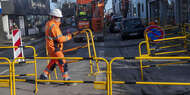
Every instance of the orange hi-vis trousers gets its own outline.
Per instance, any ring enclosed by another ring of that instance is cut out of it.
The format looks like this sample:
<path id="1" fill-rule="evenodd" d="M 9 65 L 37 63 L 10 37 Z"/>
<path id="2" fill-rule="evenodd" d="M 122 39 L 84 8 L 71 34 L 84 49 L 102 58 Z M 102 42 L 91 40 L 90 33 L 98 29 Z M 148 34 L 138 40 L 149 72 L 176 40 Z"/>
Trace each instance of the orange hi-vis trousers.
<path id="1" fill-rule="evenodd" d="M 66 60 L 62 59 L 51 59 L 49 63 L 44 71 L 44 73 L 48 75 L 53 71 L 57 64 L 59 66 L 60 70 L 62 73 L 67 72 L 68 72 L 68 63 L 67 65 Z M 53 54 L 49 56 L 51 57 L 64 57 L 64 55 L 62 51 L 58 51 Z"/>

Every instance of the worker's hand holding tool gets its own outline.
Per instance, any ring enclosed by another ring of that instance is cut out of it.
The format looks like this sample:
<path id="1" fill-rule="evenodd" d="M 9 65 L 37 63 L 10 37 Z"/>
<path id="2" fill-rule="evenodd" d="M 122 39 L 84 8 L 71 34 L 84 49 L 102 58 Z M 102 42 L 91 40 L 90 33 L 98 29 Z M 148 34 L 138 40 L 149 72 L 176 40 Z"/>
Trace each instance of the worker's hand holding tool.
<path id="1" fill-rule="evenodd" d="M 87 31 L 83 30 L 79 32 L 81 33 L 81 34 L 86 32 Z"/>
<path id="2" fill-rule="evenodd" d="M 72 37 L 86 32 L 87 31 L 82 30 L 81 32 L 80 30 L 72 33 Z"/>
<path id="3" fill-rule="evenodd" d="M 75 31 L 77 32 L 73 32 L 72 35 L 72 36 L 76 36 L 76 35 L 80 34 L 80 31 Z"/>
<path id="4" fill-rule="evenodd" d="M 72 39 L 73 35 L 70 33 L 68 33 L 67 37 L 70 39 Z"/>

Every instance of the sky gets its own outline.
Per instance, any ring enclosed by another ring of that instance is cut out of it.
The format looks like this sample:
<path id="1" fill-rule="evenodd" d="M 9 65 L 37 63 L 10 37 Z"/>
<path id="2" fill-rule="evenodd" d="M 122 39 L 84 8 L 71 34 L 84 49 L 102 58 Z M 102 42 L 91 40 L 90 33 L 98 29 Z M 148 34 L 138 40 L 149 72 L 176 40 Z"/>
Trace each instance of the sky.
<path id="1" fill-rule="evenodd" d="M 67 0 L 69 1 L 76 2 L 76 0 Z"/>
<path id="2" fill-rule="evenodd" d="M 108 0 L 107 4 L 105 6 L 106 10 L 113 8 L 112 7 L 112 0 Z"/>

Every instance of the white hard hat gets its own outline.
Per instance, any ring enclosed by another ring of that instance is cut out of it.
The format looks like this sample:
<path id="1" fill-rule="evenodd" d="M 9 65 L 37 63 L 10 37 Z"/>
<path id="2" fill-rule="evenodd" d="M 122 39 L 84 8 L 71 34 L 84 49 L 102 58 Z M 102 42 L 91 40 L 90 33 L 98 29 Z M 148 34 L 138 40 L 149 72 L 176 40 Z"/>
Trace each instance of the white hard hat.
<path id="1" fill-rule="evenodd" d="M 51 9 L 50 15 L 52 16 L 59 17 L 63 17 L 62 13 L 60 9 L 53 9 L 52 11 Z"/>

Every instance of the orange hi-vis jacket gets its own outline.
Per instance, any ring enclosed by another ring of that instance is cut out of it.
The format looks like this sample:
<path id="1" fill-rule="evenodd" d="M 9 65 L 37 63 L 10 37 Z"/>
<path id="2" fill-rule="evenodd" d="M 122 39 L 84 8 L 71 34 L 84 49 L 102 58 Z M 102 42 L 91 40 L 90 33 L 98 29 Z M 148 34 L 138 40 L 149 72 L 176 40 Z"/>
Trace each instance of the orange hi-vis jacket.
<path id="1" fill-rule="evenodd" d="M 46 41 L 46 47 L 48 54 L 48 55 L 52 55 L 56 52 L 58 51 L 62 51 L 63 49 L 63 42 L 65 42 L 71 39 L 71 36 L 65 35 L 63 35 L 59 27 L 61 23 L 59 22 L 57 22 L 53 19 L 52 19 L 46 23 L 45 31 Z"/>

